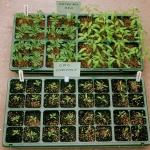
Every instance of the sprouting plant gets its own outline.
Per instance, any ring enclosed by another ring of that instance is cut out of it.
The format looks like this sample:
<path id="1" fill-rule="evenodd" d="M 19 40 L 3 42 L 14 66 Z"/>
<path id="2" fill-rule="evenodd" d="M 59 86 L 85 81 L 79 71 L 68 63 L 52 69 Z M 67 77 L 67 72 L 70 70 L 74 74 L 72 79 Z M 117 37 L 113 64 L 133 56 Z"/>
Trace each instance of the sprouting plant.
<path id="1" fill-rule="evenodd" d="M 88 48 L 84 47 L 82 47 L 79 49 L 77 55 L 76 53 L 76 58 L 79 62 L 80 61 L 88 60 L 88 64 L 90 64 L 92 61 L 93 60 L 89 58 L 91 58 L 91 53 L 92 49 L 89 45 Z"/>
<path id="2" fill-rule="evenodd" d="M 75 114 L 73 112 L 69 112 L 64 116 L 64 120 L 68 126 L 69 125 L 70 125 L 74 124 L 75 120 Z"/>
<path id="3" fill-rule="evenodd" d="M 101 91 L 102 91 L 106 88 L 108 88 L 108 84 L 107 86 L 103 81 L 96 81 L 95 85 L 96 87 L 95 86 L 96 90 Z"/>
<path id="4" fill-rule="evenodd" d="M 57 39 L 61 38 L 57 36 L 60 36 L 62 34 L 62 30 L 60 28 L 56 28 L 56 26 L 52 26 L 51 28 L 47 28 L 46 32 L 48 33 L 46 34 L 53 36 L 53 38 L 56 38 L 54 39 L 59 38 Z"/>
<path id="5" fill-rule="evenodd" d="M 56 26 L 56 27 L 60 26 L 59 23 L 60 21 L 61 23 L 62 16 L 57 15 L 53 14 L 51 14 L 53 15 L 48 17 L 50 18 L 48 18 L 50 22 L 51 26 Z"/>
<path id="6" fill-rule="evenodd" d="M 133 58 L 134 60 L 136 58 L 137 63 L 136 61 L 138 67 L 141 63 L 142 58 L 141 54 L 142 56 L 141 47 L 142 46 L 135 46 L 131 48 L 127 47 L 124 49 L 127 50 L 128 54 L 126 53 L 127 54 L 124 53 L 125 56 L 127 60 L 132 61 Z M 134 67 L 134 65 L 130 64 L 131 67 Z"/>
<path id="7" fill-rule="evenodd" d="M 71 120 L 71 122 L 73 118 L 74 120 L 74 116 L 75 117 L 73 113 L 68 113 L 66 117 L 64 118 L 69 121 Z"/>
<path id="8" fill-rule="evenodd" d="M 31 116 L 27 116 L 27 124 L 31 126 L 35 126 L 39 125 L 39 120 L 37 116 L 35 115 L 29 115 Z"/>
<path id="9" fill-rule="evenodd" d="M 64 37 L 64 39 L 68 39 L 71 40 L 75 39 L 75 37 L 76 27 L 72 26 L 69 26 L 69 27 L 65 25 L 64 24 L 61 28 L 61 32 Z"/>
<path id="10" fill-rule="evenodd" d="M 130 15 L 130 20 L 131 24 L 130 22 L 130 28 L 133 29 L 137 29 L 142 30 L 142 27 L 140 17 L 136 14 L 138 13 L 134 11 L 136 10 L 133 10 L 131 17 Z"/>
<path id="11" fill-rule="evenodd" d="M 49 138 L 53 137 L 54 138 L 58 138 L 56 130 L 53 128 L 49 128 L 48 133 L 49 134 L 47 134 Z"/>
<path id="12" fill-rule="evenodd" d="M 45 43 L 45 41 L 41 40 L 30 40 L 30 50 L 36 50 L 41 48 Z"/>
<path id="13" fill-rule="evenodd" d="M 93 85 L 91 81 L 85 81 L 85 82 L 80 84 L 80 87 L 82 87 L 84 91 L 88 91 L 89 89 L 89 91 L 93 90 Z"/>
<path id="14" fill-rule="evenodd" d="M 32 95 L 31 100 L 32 101 L 39 101 L 40 96 L 38 95 L 34 95 L 36 94 Z"/>
<path id="15" fill-rule="evenodd" d="M 52 42 L 51 40 L 47 46 L 47 53 L 54 53 L 55 54 L 56 49 L 58 52 L 61 46 L 62 48 L 62 45 L 63 41 L 61 40 L 53 40 Z"/>
<path id="16" fill-rule="evenodd" d="M 75 45 L 74 41 L 69 41 L 67 42 L 62 44 L 62 48 L 60 52 L 60 61 L 61 59 L 65 61 L 69 61 L 69 62 L 75 59 L 74 52 L 75 54 Z"/>
<path id="17" fill-rule="evenodd" d="M 127 115 L 126 111 L 119 111 L 119 114 L 117 115 L 119 118 L 123 118 L 127 116 Z"/>
<path id="18" fill-rule="evenodd" d="M 93 55 L 92 60 L 92 64 L 93 68 L 103 67 L 103 66 L 105 62 L 103 55 L 98 51 Z"/>
<path id="19" fill-rule="evenodd" d="M 57 114 L 56 113 L 52 113 L 49 115 L 51 119 L 56 119 L 57 118 Z"/>
<path id="20" fill-rule="evenodd" d="M 31 27 L 26 24 L 23 24 L 23 25 L 16 27 L 16 31 L 15 35 L 16 39 L 22 39 L 23 38 L 25 34 L 29 34 L 31 29 Z"/>
<path id="21" fill-rule="evenodd" d="M 31 57 L 30 55 L 30 60 L 34 68 L 35 67 L 41 67 L 42 64 L 41 64 L 43 57 L 40 53 L 41 52 L 35 51 L 34 51 L 32 55 Z"/>
<path id="22" fill-rule="evenodd" d="M 71 91 L 73 87 L 73 85 L 69 83 L 64 89 L 64 92 L 67 93 Z"/>
<path id="23" fill-rule="evenodd" d="M 15 84 L 15 89 L 18 90 L 22 90 L 24 88 L 23 85 L 24 84 L 18 83 Z"/>
<path id="24" fill-rule="evenodd" d="M 121 40 L 126 39 L 124 38 L 130 35 L 130 30 L 126 30 L 126 28 L 124 27 L 119 27 L 121 28 L 116 28 L 115 32 L 114 30 L 114 35 L 116 39 L 120 39 Z"/>
<path id="25" fill-rule="evenodd" d="M 89 103 L 93 103 L 93 99 L 86 93 L 83 97 L 83 102 L 84 100 L 85 105 L 89 105 Z"/>
<path id="26" fill-rule="evenodd" d="M 35 82 L 33 84 L 36 86 L 40 86 L 41 82 L 40 80 L 35 80 Z"/>
<path id="27" fill-rule="evenodd" d="M 124 139 L 129 140 L 130 140 L 130 135 L 131 137 L 130 130 L 128 127 L 124 127 L 122 130 L 122 135 Z"/>
<path id="28" fill-rule="evenodd" d="M 86 30 L 91 30 L 92 22 L 85 22 L 80 25 L 80 30 L 81 32 L 85 30 Z M 91 33 L 89 31 L 87 32 Z M 85 32 L 84 31 L 84 33 L 85 33 Z"/>
<path id="29" fill-rule="evenodd" d="M 144 116 L 145 115 L 141 112 L 136 112 L 134 116 L 136 118 L 143 118 Z"/>
<path id="30" fill-rule="evenodd" d="M 60 46 L 62 46 L 60 51 L 58 56 L 57 54 L 56 56 L 53 54 L 48 55 L 48 59 L 49 58 L 53 60 L 59 62 L 70 62 L 75 60 L 75 45 L 74 41 L 67 41 L 69 42 L 62 43 L 62 45 Z"/>
<path id="31" fill-rule="evenodd" d="M 109 128 L 103 127 L 102 127 L 100 131 L 102 132 L 98 133 L 104 137 L 102 138 L 106 138 L 111 136 L 111 132 Z"/>
<path id="32" fill-rule="evenodd" d="M 137 137 L 139 137 L 142 130 L 143 126 L 139 125 L 137 125 L 137 127 L 135 135 Z"/>
<path id="33" fill-rule="evenodd" d="M 67 95 L 63 98 L 63 100 L 64 102 L 69 103 L 73 102 L 73 98 Z"/>
<path id="34" fill-rule="evenodd" d="M 130 81 L 130 85 L 132 90 L 136 92 L 138 92 L 139 87 L 140 89 L 140 84 L 136 81 Z"/>
<path id="35" fill-rule="evenodd" d="M 112 13 L 111 16 L 111 21 L 113 22 L 111 22 L 115 27 L 115 29 L 121 27 L 125 26 L 124 25 L 124 23 L 119 15 L 118 17 L 116 13 Z"/>
<path id="36" fill-rule="evenodd" d="M 18 55 L 13 55 L 13 60 L 15 63 L 19 63 L 14 65 L 19 67 L 22 66 L 21 64 L 23 60 L 23 57 L 19 52 Z"/>
<path id="37" fill-rule="evenodd" d="M 91 131 L 93 130 L 91 126 L 88 126 L 86 132 L 85 130 L 85 134 L 90 135 Z"/>
<path id="38" fill-rule="evenodd" d="M 144 96 L 138 95 L 134 95 L 132 100 L 135 101 L 141 100 L 143 97 Z"/>
<path id="39" fill-rule="evenodd" d="M 15 129 L 13 130 L 12 131 L 12 136 L 20 135 L 20 130 Z"/>
<path id="40" fill-rule="evenodd" d="M 28 116 L 29 121 L 32 122 L 36 122 L 37 118 L 36 116 Z"/>
<path id="41" fill-rule="evenodd" d="M 35 141 L 39 139 L 38 133 L 34 131 L 30 130 L 32 131 L 27 131 L 26 133 L 26 137 L 28 137 L 31 141 Z"/>
<path id="42" fill-rule="evenodd" d="M 79 33 L 78 36 L 78 41 L 83 41 L 88 39 L 90 35 L 88 32 L 84 32 L 86 33 Z"/>
<path id="43" fill-rule="evenodd" d="M 106 105 L 110 104 L 109 103 L 109 102 L 106 97 L 105 95 L 100 95 L 102 96 L 97 96 L 97 98 L 100 102 L 105 104 Z"/>
<path id="44" fill-rule="evenodd" d="M 117 80 L 116 87 L 118 91 L 124 91 L 126 88 L 126 83 L 125 85 L 124 81 L 120 80 L 118 82 Z"/>
<path id="45" fill-rule="evenodd" d="M 101 112 L 98 112 L 95 117 L 96 117 L 97 121 L 97 123 L 103 125 L 108 124 L 109 120 L 110 120 L 109 116 L 105 113 Z"/>
<path id="46" fill-rule="evenodd" d="M 99 25 L 99 27 L 100 27 L 104 26 L 107 22 L 108 18 L 106 13 L 102 13 L 98 15 L 94 15 L 94 23 Z"/>
<path id="47" fill-rule="evenodd" d="M 122 93 L 120 95 L 121 99 L 119 99 L 123 102 L 126 102 L 127 101 L 127 97 L 128 97 L 126 94 Z"/>
<path id="48" fill-rule="evenodd" d="M 18 115 L 11 117 L 11 121 L 17 123 L 19 122 L 20 116 Z"/>
<path id="49" fill-rule="evenodd" d="M 28 34 L 29 36 L 29 38 L 38 38 L 36 36 L 40 33 L 44 33 L 44 29 L 42 29 L 37 25 L 38 26 L 30 27 L 30 29 Z"/>
<path id="50" fill-rule="evenodd" d="M 31 49 L 32 51 L 32 44 L 31 46 L 30 42 L 26 41 L 18 41 L 14 43 L 13 47 L 12 51 L 13 49 L 13 53 L 17 55 L 17 53 L 23 51 Z"/>
<path id="51" fill-rule="evenodd" d="M 68 128 L 63 128 L 62 131 L 62 133 L 67 134 L 69 134 Z"/>
<path id="52" fill-rule="evenodd" d="M 59 97 L 57 94 L 52 94 L 48 99 L 49 101 L 52 105 L 56 103 L 58 101 Z"/>
<path id="53" fill-rule="evenodd" d="M 91 65 L 92 60 L 90 59 L 88 58 L 90 58 L 90 54 L 87 54 L 85 50 L 85 49 L 81 50 L 75 55 L 76 60 L 81 61 L 83 61 L 87 60 L 89 65 L 90 63 Z"/>
<path id="54" fill-rule="evenodd" d="M 16 95 L 13 97 L 13 100 L 19 102 L 20 101 L 20 97 Z"/>
<path id="55" fill-rule="evenodd" d="M 114 41 L 114 46 L 117 54 L 117 50 L 119 52 L 120 51 L 126 47 L 125 44 L 125 42 L 127 42 L 124 38 L 124 40 L 118 41 Z"/>
<path id="56" fill-rule="evenodd" d="M 47 89 L 51 91 L 52 92 L 56 92 L 58 89 L 58 84 L 55 82 L 53 82 L 47 85 Z"/>
<path id="57" fill-rule="evenodd" d="M 23 61 L 29 62 L 30 58 L 30 56 L 29 55 L 25 55 L 24 57 L 23 55 Z"/>
<path id="58" fill-rule="evenodd" d="M 86 124 L 93 121 L 94 114 L 89 112 L 87 112 L 83 115 L 85 116 L 82 118 L 84 123 Z"/>

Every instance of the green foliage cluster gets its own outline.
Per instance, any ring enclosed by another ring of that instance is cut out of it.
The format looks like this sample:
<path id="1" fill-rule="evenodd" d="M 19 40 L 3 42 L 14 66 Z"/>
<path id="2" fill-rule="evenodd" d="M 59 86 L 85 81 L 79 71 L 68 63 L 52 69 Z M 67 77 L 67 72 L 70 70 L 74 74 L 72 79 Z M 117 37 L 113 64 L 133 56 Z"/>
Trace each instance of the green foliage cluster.
<path id="1" fill-rule="evenodd" d="M 120 15 L 118 15 L 114 13 L 110 14 L 102 13 L 103 14 L 95 15 L 91 15 L 87 20 L 87 17 L 83 16 L 79 18 L 79 25 L 80 23 L 79 30 L 78 38 L 79 42 L 78 47 L 79 48 L 77 58 L 78 61 L 81 61 L 82 67 L 93 68 L 136 68 L 141 66 L 142 54 L 142 50 L 141 52 L 142 47 L 141 43 L 142 39 L 142 28 L 139 17 L 138 16 L 134 14 L 126 16 Z"/>
<path id="2" fill-rule="evenodd" d="M 71 40 L 76 39 L 76 23 L 75 16 L 70 15 L 68 16 L 64 16 L 52 15 L 54 16 L 49 16 L 48 19 L 47 34 L 47 38 L 50 39 L 58 39 Z"/>
<path id="3" fill-rule="evenodd" d="M 126 16 L 122 15 L 124 14 L 119 15 L 115 13 L 110 14 L 102 13 L 101 14 L 88 16 L 91 19 L 87 19 L 87 16 L 80 16 L 79 20 L 79 29 L 78 40 L 81 41 L 92 39 L 96 40 L 100 42 L 110 41 L 117 40 L 124 40 L 131 41 L 140 40 L 141 38 L 142 27 L 141 25 L 139 16 L 138 16 L 134 14 Z"/>
<path id="4" fill-rule="evenodd" d="M 44 52 L 40 50 L 39 46 L 42 45 L 37 39 L 42 39 L 47 41 L 46 48 L 46 66 L 51 68 L 54 61 L 59 62 L 66 62 L 77 61 L 81 62 L 81 67 L 84 68 L 136 68 L 141 67 L 142 59 L 142 32 L 143 32 L 139 16 L 135 12 L 127 14 L 107 13 L 103 13 L 91 15 L 79 16 L 78 17 L 71 15 L 60 15 L 52 14 L 47 17 L 47 24 L 45 24 L 45 16 L 43 12 L 40 11 L 35 14 L 30 14 L 26 17 L 23 13 L 21 14 L 17 14 L 16 19 L 15 35 L 15 39 L 20 40 L 28 40 L 26 41 L 19 41 L 14 43 L 13 50 L 13 67 L 41 67 L 43 58 Z M 78 52 L 75 51 L 78 44 Z M 27 41 L 30 39 L 30 42 Z M 34 41 L 35 39 L 38 41 Z"/>
<path id="5" fill-rule="evenodd" d="M 54 41 L 49 41 L 47 45 L 47 50 L 46 48 L 47 54 L 47 58 L 48 60 L 46 61 L 57 62 L 70 62 L 75 61 L 76 53 L 76 45 L 75 41 L 68 41 L 66 42 L 62 40 L 55 40 L 57 41 L 52 40 Z"/>
<path id="6" fill-rule="evenodd" d="M 135 43 L 137 42 L 131 43 L 126 43 L 126 41 L 124 40 L 119 41 L 115 41 L 109 44 L 101 43 L 96 43 L 96 41 L 94 40 L 89 40 L 86 42 L 80 44 L 83 45 L 81 49 L 79 45 L 79 51 L 77 55 L 78 62 L 79 61 L 83 62 L 85 61 L 87 62 L 87 66 L 89 66 L 93 68 L 133 68 L 139 67 L 141 66 L 142 54 L 142 50 L 141 52 L 142 47 L 141 47 L 140 43 Z M 89 47 L 91 49 L 90 54 L 88 51 Z"/>
<path id="7" fill-rule="evenodd" d="M 38 39 L 42 39 L 44 38 L 45 26 L 45 16 L 43 12 L 41 11 L 39 11 L 35 14 L 30 14 L 27 16 L 23 13 L 18 13 L 16 16 L 16 21 L 15 34 L 15 38 L 18 39 L 27 39 L 31 38 Z"/>
<path id="8" fill-rule="evenodd" d="M 44 52 L 44 41 L 36 40 L 32 40 L 28 41 L 16 41 L 13 46 L 12 49 L 13 56 L 12 61 L 13 59 L 13 65 L 16 67 L 31 67 L 29 66 L 36 67 L 41 67 L 42 65 L 43 56 Z"/>

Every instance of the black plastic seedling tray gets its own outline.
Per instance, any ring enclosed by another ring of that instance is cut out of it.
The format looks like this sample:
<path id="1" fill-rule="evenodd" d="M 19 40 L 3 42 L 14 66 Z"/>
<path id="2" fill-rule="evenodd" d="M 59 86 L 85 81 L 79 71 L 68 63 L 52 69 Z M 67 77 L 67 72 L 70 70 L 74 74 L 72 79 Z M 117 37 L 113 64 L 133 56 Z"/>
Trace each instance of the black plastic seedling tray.
<path id="1" fill-rule="evenodd" d="M 136 72 L 143 69 L 142 46 L 141 36 L 142 36 L 140 23 L 137 16 L 137 21 L 132 29 L 128 25 L 126 22 L 126 29 L 119 26 L 118 28 L 122 29 L 118 31 L 121 35 L 122 30 L 128 30 L 127 33 L 120 39 L 119 35 L 115 37 L 116 36 L 109 37 L 111 32 L 107 31 L 105 38 L 100 30 L 101 28 L 99 24 L 100 29 L 93 29 L 89 35 L 82 38 L 82 33 L 88 34 L 86 30 L 92 26 L 92 22 L 88 28 L 88 22 L 84 30 L 84 17 L 90 21 L 89 17 L 94 22 L 98 22 L 94 15 L 90 15 L 90 16 L 86 14 L 77 16 L 73 16 L 73 21 L 68 23 L 69 25 L 64 27 L 62 26 L 67 24 L 65 20 L 62 24 L 56 24 L 52 25 L 56 19 L 55 16 L 59 17 L 62 16 L 67 18 L 67 16 L 60 15 L 56 14 L 43 14 L 43 23 L 39 22 L 40 25 L 36 35 L 29 35 L 27 30 L 31 31 L 34 29 L 27 29 L 25 30 L 18 28 L 21 27 L 21 22 L 18 21 L 18 14 L 14 18 L 14 30 L 13 35 L 11 55 L 10 64 L 10 70 L 17 72 L 20 68 L 26 72 L 31 73 L 35 73 L 39 72 L 44 73 L 53 73 L 53 62 L 57 61 L 62 62 L 81 62 L 81 73 L 97 73 L 101 72 L 124 73 L 131 73 Z M 103 13 L 98 15 L 101 20 L 107 20 L 103 26 L 107 27 L 111 27 L 111 22 L 114 18 L 118 18 L 124 20 L 134 16 L 128 16 L 121 14 L 108 14 L 104 15 Z M 126 39 L 122 44 L 124 44 L 130 49 L 137 52 L 135 56 L 131 53 L 131 50 L 129 50 L 130 55 L 133 55 L 131 61 L 127 59 L 129 58 L 123 53 L 125 52 L 124 47 L 120 47 L 120 54 L 114 55 L 117 46 L 118 47 L 122 45 L 116 44 L 118 41 L 122 41 Z M 62 36 L 54 37 L 52 33 L 59 33 L 67 29 L 68 34 Z M 32 47 L 31 45 L 36 45 L 31 42 L 39 42 L 43 41 L 39 48 Z M 60 50 L 52 49 L 55 45 L 59 46 Z M 114 26 L 113 32 L 117 35 L 117 30 Z M 89 48 L 89 43 L 93 44 L 96 40 L 97 42 Z M 99 35 L 99 39 L 95 37 L 96 33 L 95 32 Z M 36 25 L 33 24 L 33 27 L 36 31 Z M 20 29 L 22 30 L 21 34 L 18 35 Z M 23 45 L 29 45 L 24 49 Z M 139 50 L 133 50 L 135 46 Z M 128 62 L 131 65 L 125 66 Z M 93 43 L 88 41 L 93 39 Z M 129 32 L 130 36 L 126 37 Z M 139 58 L 136 60 L 137 55 Z M 30 24 L 28 20 L 27 24 Z M 67 54 L 68 58 L 65 58 Z M 19 59 L 22 61 L 16 61 Z M 87 50 L 82 50 L 84 48 Z M 135 38 L 132 36 L 135 35 Z M 52 19 L 50 20 L 50 16 Z M 56 25 L 58 26 L 56 29 Z M 19 46 L 17 45 L 19 42 Z M 28 48 L 31 46 L 32 48 Z M 70 28 L 73 27 L 73 29 Z M 85 48 L 88 47 L 88 49 Z M 65 50 L 65 52 L 62 51 Z"/>
<path id="2" fill-rule="evenodd" d="M 136 82 L 135 77 L 109 77 L 90 77 L 70 78 L 69 82 L 64 82 L 64 78 L 44 77 L 38 77 L 34 78 L 30 77 L 26 77 L 24 82 L 20 82 L 18 78 L 13 78 L 8 81 L 8 90 L 4 125 L 3 144 L 5 146 L 17 147 L 28 146 L 56 147 L 83 146 L 141 146 L 150 144 L 150 132 L 146 98 L 143 78 L 140 82 Z"/>

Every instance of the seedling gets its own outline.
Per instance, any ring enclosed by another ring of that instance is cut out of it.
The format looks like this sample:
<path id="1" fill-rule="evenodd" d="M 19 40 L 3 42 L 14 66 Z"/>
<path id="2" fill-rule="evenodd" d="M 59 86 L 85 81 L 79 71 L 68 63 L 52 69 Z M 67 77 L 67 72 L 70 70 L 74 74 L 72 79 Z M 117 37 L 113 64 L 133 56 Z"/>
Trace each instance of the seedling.
<path id="1" fill-rule="evenodd" d="M 106 125 L 110 124 L 111 121 L 110 112 L 106 110 L 107 111 L 103 110 L 105 111 L 96 111 L 95 114 L 95 120 L 96 124 L 101 125 Z"/>
<path id="2" fill-rule="evenodd" d="M 45 108 L 49 108 L 58 107 L 59 105 L 59 95 L 57 94 L 52 94 L 48 95 L 49 94 L 45 95 L 44 102 L 44 106 Z"/>
<path id="3" fill-rule="evenodd" d="M 74 94 L 64 94 L 61 96 L 61 100 L 60 103 L 61 107 L 66 107 L 67 108 L 72 107 L 70 108 L 75 107 L 76 103 L 76 98 Z"/>
<path id="4" fill-rule="evenodd" d="M 92 80 L 80 80 L 79 83 L 79 92 L 85 93 L 89 93 L 90 91 L 90 94 L 93 90 L 93 84 Z"/>
<path id="5" fill-rule="evenodd" d="M 82 107 L 93 107 L 94 105 L 94 99 L 93 95 L 85 93 L 86 94 L 80 94 L 79 97 L 79 106 Z"/>
<path id="6" fill-rule="evenodd" d="M 39 126 L 40 124 L 40 112 L 38 111 L 27 111 L 25 115 L 25 124 L 29 126 Z"/>
<path id="7" fill-rule="evenodd" d="M 120 110 L 119 111 L 115 110 L 114 113 L 114 123 L 118 125 L 128 125 L 130 121 L 129 116 L 129 115 L 128 111 Z"/>
<path id="8" fill-rule="evenodd" d="M 33 128 L 26 127 L 24 131 L 24 142 L 38 142 L 40 139 L 40 131 L 38 127 L 31 127 Z"/>
<path id="9" fill-rule="evenodd" d="M 109 95 L 105 94 L 96 94 L 95 97 L 95 106 L 98 107 L 109 107 L 110 105 L 110 100 Z"/>
<path id="10" fill-rule="evenodd" d="M 102 126 L 97 126 L 96 129 L 96 140 L 99 141 L 111 141 L 112 139 L 111 127 L 107 126 L 109 127 L 104 126 L 100 127 Z"/>
<path id="11" fill-rule="evenodd" d="M 43 141 L 46 142 L 58 142 L 59 140 L 59 128 L 55 126 L 53 127 L 45 127 L 43 130 Z"/>
<path id="12" fill-rule="evenodd" d="M 61 116 L 60 121 L 62 125 L 75 125 L 76 119 L 75 112 L 73 111 L 61 111 Z"/>

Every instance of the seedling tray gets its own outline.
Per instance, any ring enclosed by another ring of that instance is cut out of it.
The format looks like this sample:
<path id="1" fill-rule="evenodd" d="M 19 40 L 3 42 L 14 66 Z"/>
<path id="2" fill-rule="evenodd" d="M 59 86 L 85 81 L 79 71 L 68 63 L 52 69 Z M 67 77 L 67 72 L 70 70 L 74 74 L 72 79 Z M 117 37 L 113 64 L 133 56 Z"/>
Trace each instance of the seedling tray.
<path id="1" fill-rule="evenodd" d="M 53 71 L 53 62 L 81 62 L 81 73 L 89 73 L 110 72 L 129 73 L 136 72 L 143 69 L 142 46 L 142 28 L 138 16 L 134 14 L 127 15 L 121 14 L 110 14 L 104 13 L 92 15 L 85 14 L 72 16 L 68 16 L 55 14 L 45 14 L 41 12 L 36 14 L 29 14 L 29 18 L 23 15 L 16 14 L 14 18 L 14 28 L 11 53 L 10 68 L 13 71 L 18 71 L 20 68 L 26 72 L 33 73 L 41 72 L 43 73 L 47 72 L 52 73 Z"/>
<path id="2" fill-rule="evenodd" d="M 30 77 L 26 77 L 24 82 L 20 82 L 17 77 L 10 79 L 8 83 L 8 92 L 4 125 L 3 144 L 5 146 L 13 147 L 32 146 L 47 146 L 51 147 L 66 146 L 130 146 L 141 146 L 150 144 L 150 132 L 147 107 L 147 103 L 143 79 L 137 83 L 134 77 L 90 77 L 70 78 L 69 82 L 64 82 L 64 78 L 44 77 L 34 78 Z"/>

